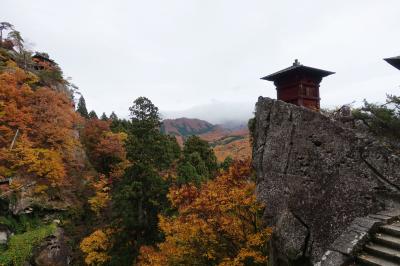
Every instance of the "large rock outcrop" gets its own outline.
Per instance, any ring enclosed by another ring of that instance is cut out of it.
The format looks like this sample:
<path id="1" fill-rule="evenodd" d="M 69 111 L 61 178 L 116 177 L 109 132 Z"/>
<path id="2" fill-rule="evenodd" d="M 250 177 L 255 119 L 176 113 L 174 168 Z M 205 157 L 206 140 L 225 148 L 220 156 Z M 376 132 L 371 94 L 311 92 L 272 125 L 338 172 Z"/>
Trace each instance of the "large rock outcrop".
<path id="1" fill-rule="evenodd" d="M 56 232 L 48 237 L 42 242 L 40 246 L 36 248 L 35 254 L 33 256 L 31 265 L 40 266 L 66 266 L 70 265 L 71 256 L 71 252 L 70 248 L 66 242 L 64 235 L 64 231 L 60 228 L 57 228 Z"/>
<path id="2" fill-rule="evenodd" d="M 73 206 L 80 206 L 77 198 L 73 193 L 73 189 L 66 188 L 60 189 L 51 188 L 57 191 L 53 195 L 49 195 L 49 193 L 40 192 L 39 194 L 37 191 L 37 184 L 34 180 L 33 182 L 26 178 L 20 178 L 18 179 L 27 185 L 22 186 L 12 194 L 13 198 L 13 201 L 10 201 L 9 210 L 15 215 L 20 215 L 26 213 L 31 213 L 35 209 L 42 209 L 43 212 L 48 212 L 50 213 L 66 211 L 69 208 Z"/>
<path id="3" fill-rule="evenodd" d="M 280 101 L 260 97 L 256 106 L 255 124 L 253 134 L 253 160 L 257 175 L 257 188 L 258 198 L 266 204 L 264 217 L 269 224 L 275 226 L 271 247 L 271 259 L 274 265 L 306 265 L 318 262 L 330 246 L 351 223 L 354 219 L 388 208 L 398 208 L 400 196 L 400 159 L 398 154 L 366 133 L 357 129 L 354 123 L 338 121 L 313 111 Z"/>

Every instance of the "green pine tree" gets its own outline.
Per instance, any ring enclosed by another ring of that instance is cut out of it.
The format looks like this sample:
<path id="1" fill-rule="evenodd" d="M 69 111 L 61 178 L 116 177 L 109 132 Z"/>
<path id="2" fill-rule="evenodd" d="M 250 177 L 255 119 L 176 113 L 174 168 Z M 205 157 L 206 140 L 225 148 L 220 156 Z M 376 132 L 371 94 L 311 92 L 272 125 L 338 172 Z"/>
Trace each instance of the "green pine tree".
<path id="1" fill-rule="evenodd" d="M 360 108 L 353 111 L 353 115 L 356 119 L 361 120 L 364 125 L 372 132 L 377 136 L 386 138 L 390 142 L 395 143 L 399 143 L 400 139 L 400 96 L 388 95 L 387 99 L 385 104 L 376 104 L 370 103 L 364 100 L 364 106 Z"/>
<path id="2" fill-rule="evenodd" d="M 131 121 L 121 120 L 112 120 L 112 130 L 122 129 L 128 136 L 126 143 L 127 158 L 134 164 L 127 169 L 122 179 L 113 192 L 113 216 L 118 232 L 115 236 L 113 249 L 110 253 L 112 257 L 110 265 L 132 265 L 141 245 L 151 245 L 163 239 L 158 230 L 158 214 L 164 213 L 170 209 L 169 202 L 166 197 L 168 190 L 168 182 L 159 175 L 162 171 L 170 168 L 180 155 L 180 149 L 175 139 L 161 133 L 158 128 L 160 119 L 157 107 L 147 98 L 141 97 L 135 100 L 131 109 Z"/>
<path id="3" fill-rule="evenodd" d="M 114 112 L 113 110 L 112 113 L 111 113 L 109 118 L 111 119 L 109 120 L 118 120 L 118 117 Z"/>
<path id="4" fill-rule="evenodd" d="M 202 177 L 199 175 L 195 167 L 188 161 L 183 161 L 178 165 L 177 170 L 177 177 L 176 181 L 178 185 L 182 185 L 184 184 L 191 183 L 197 186 L 201 184 Z"/>
<path id="5" fill-rule="evenodd" d="M 100 118 L 100 119 L 104 121 L 108 121 L 108 119 L 109 119 L 105 113 L 106 112 L 103 112 Z"/>
<path id="6" fill-rule="evenodd" d="M 77 112 L 83 117 L 87 119 L 89 119 L 90 118 L 86 107 L 86 103 L 84 98 L 82 95 L 79 99 L 77 107 Z"/>
<path id="7" fill-rule="evenodd" d="M 191 136 L 185 142 L 183 151 L 185 158 L 189 159 L 192 154 L 194 153 L 198 153 L 201 159 L 204 163 L 208 171 L 208 173 L 207 177 L 211 177 L 214 174 L 218 167 L 217 160 L 213 150 L 212 150 L 207 141 L 200 139 L 200 137 L 196 136 Z"/>
<path id="8" fill-rule="evenodd" d="M 90 119 L 98 119 L 98 117 L 95 111 L 93 109 L 92 112 L 91 110 L 89 114 L 88 114 Z"/>

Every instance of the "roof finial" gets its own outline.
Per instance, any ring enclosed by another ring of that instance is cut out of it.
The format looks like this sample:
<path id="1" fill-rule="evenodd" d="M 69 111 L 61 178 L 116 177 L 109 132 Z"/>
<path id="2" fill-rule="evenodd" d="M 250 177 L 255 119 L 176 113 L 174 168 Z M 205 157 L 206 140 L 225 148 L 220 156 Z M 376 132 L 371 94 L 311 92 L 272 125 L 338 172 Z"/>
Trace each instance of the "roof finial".
<path id="1" fill-rule="evenodd" d="M 296 60 L 295 58 L 295 62 L 294 60 L 293 66 L 297 66 L 301 64 L 300 63 L 297 58 Z"/>

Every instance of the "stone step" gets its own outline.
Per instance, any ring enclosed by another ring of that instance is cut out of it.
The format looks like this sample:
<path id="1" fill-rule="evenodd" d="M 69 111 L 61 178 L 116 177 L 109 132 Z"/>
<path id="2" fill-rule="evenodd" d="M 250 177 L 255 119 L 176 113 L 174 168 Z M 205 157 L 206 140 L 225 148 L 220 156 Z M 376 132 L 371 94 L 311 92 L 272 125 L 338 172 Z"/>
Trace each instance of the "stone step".
<path id="1" fill-rule="evenodd" d="M 364 250 L 368 252 L 368 253 L 378 257 L 384 258 L 395 262 L 400 263 L 400 250 L 398 249 L 394 249 L 384 246 L 370 243 L 365 246 Z"/>
<path id="2" fill-rule="evenodd" d="M 393 226 L 400 227 L 400 221 L 397 220 L 395 221 L 391 224 Z"/>
<path id="3" fill-rule="evenodd" d="M 362 265 L 379 266 L 399 266 L 400 264 L 392 262 L 383 258 L 377 257 L 369 254 L 363 253 L 365 254 L 362 254 L 357 257 L 357 261 Z"/>
<path id="4" fill-rule="evenodd" d="M 386 234 L 381 233 L 377 233 L 374 235 L 373 242 L 374 242 L 381 245 L 395 249 L 400 249 L 400 238 L 395 236 L 393 236 Z"/>
<path id="5" fill-rule="evenodd" d="M 386 234 L 394 236 L 400 237 L 400 226 L 396 226 L 399 224 L 392 224 L 390 225 L 384 225 L 379 227 L 379 231 L 380 231 Z"/>
<path id="6" fill-rule="evenodd" d="M 385 215 L 373 214 L 369 215 L 367 215 L 371 218 L 383 221 L 385 223 L 391 223 L 396 220 L 396 217 L 389 216 Z"/>

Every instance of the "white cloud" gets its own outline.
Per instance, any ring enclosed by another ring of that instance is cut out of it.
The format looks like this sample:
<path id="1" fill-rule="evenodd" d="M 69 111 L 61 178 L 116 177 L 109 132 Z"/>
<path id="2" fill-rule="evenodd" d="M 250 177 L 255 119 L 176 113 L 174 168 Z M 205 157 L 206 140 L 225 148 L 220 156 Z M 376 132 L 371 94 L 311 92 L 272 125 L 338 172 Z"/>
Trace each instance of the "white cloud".
<path id="1" fill-rule="evenodd" d="M 252 117 L 255 106 L 254 102 L 220 102 L 215 100 L 210 103 L 202 105 L 192 107 L 188 109 L 171 111 L 161 111 L 163 118 L 179 118 L 183 117 L 190 118 L 196 118 L 206 120 L 214 124 L 221 124 L 234 121 L 247 123 L 248 119 Z"/>
<path id="2" fill-rule="evenodd" d="M 400 2 L 396 0 L 377 1 L 373 0 L 304 1 L 226 0 L 169 0 L 154 0 L 144 1 L 118 0 L 114 1 L 46 0 L 29 1 L 23 0 L 2 0 L 2 19 L 13 23 L 25 37 L 36 44 L 35 49 L 48 52 L 80 88 L 90 109 L 95 109 L 98 113 L 115 111 L 121 116 L 126 116 L 133 100 L 139 96 L 147 96 L 162 110 L 187 110 L 197 106 L 208 106 L 213 98 L 222 103 L 244 102 L 243 116 L 251 109 L 259 95 L 275 97 L 275 90 L 272 84 L 258 78 L 288 66 L 297 58 L 304 64 L 337 72 L 323 81 L 321 89 L 322 106 L 334 106 L 366 98 L 372 101 L 383 101 L 386 93 L 397 93 L 400 82 L 400 73 L 385 63 L 381 58 L 400 54 L 400 37 L 398 33 Z M 201 115 L 210 120 L 218 120 L 220 109 L 205 108 Z M 234 110 L 230 114 L 236 116 L 242 115 Z"/>

